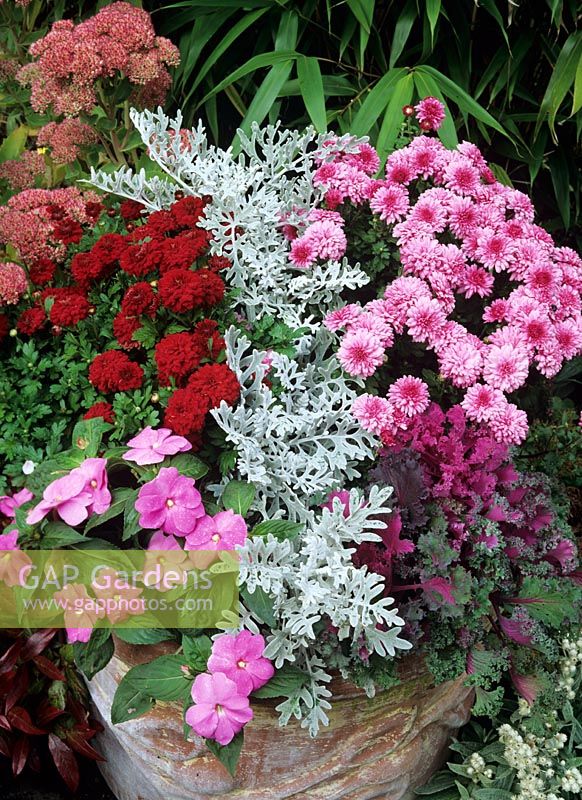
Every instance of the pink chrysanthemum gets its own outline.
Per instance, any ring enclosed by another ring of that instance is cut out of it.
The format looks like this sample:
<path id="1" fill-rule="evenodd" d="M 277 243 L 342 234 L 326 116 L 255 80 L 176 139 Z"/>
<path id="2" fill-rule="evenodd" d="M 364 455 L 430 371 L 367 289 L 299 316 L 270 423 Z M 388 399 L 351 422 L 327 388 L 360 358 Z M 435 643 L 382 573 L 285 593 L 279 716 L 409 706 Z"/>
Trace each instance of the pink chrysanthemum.
<path id="1" fill-rule="evenodd" d="M 388 397 L 396 409 L 400 411 L 410 418 L 426 410 L 430 402 L 428 387 L 425 382 L 418 378 L 411 376 L 403 376 L 390 386 L 388 392 Z"/>
<path id="2" fill-rule="evenodd" d="M 505 392 L 512 392 L 524 384 L 527 379 L 529 368 L 529 360 L 526 352 L 522 349 L 507 345 L 499 347 L 494 346 L 489 348 L 484 364 L 483 375 L 485 381 L 491 386 Z"/>
<path id="3" fill-rule="evenodd" d="M 506 404 L 506 399 L 501 391 L 487 385 L 479 384 L 475 384 L 468 389 L 462 402 L 461 405 L 469 418 L 479 422 L 491 420 L 492 415 L 502 410 Z"/>
<path id="4" fill-rule="evenodd" d="M 381 344 L 385 348 L 391 347 L 394 341 L 394 335 L 391 327 L 387 321 L 381 317 L 368 312 L 358 315 L 354 322 L 350 323 L 347 328 L 349 333 L 354 333 L 358 331 L 363 330 L 370 332 Z"/>
<path id="5" fill-rule="evenodd" d="M 308 268 L 315 262 L 316 256 L 316 247 L 305 236 L 292 240 L 290 255 L 290 260 L 296 267 L 303 268 Z"/>
<path id="6" fill-rule="evenodd" d="M 364 429 L 374 434 L 378 434 L 391 423 L 391 405 L 387 399 L 368 394 L 364 394 L 356 398 L 352 406 L 352 413 Z"/>
<path id="7" fill-rule="evenodd" d="M 348 333 L 344 338 L 338 352 L 338 358 L 342 366 L 349 374 L 359 377 L 369 377 L 384 360 L 384 348 L 375 336 L 368 331 L 362 330 L 355 333 Z"/>
<path id="8" fill-rule="evenodd" d="M 445 118 L 445 108 L 442 102 L 433 96 L 428 96 L 423 99 L 415 106 L 416 116 L 423 130 L 438 130 Z"/>
<path id="9" fill-rule="evenodd" d="M 486 307 L 483 313 L 483 321 L 491 323 L 505 321 L 508 307 L 508 302 L 504 299 L 496 299 L 487 307 Z"/>
<path id="10" fill-rule="evenodd" d="M 481 375 L 482 365 L 482 356 L 478 349 L 465 338 L 446 347 L 439 356 L 440 371 L 442 376 L 450 380 L 453 385 L 462 388 L 468 387 L 475 383 Z"/>
<path id="11" fill-rule="evenodd" d="M 459 288 L 464 294 L 467 299 L 475 295 L 481 297 L 485 297 L 491 294 L 494 282 L 494 277 L 483 268 L 475 266 L 471 266 L 466 271 L 463 279 Z"/>
<path id="12" fill-rule="evenodd" d="M 341 226 L 329 220 L 324 219 L 314 223 L 306 230 L 303 239 L 307 240 L 317 256 L 323 260 L 327 260 L 331 259 L 336 260 L 342 257 L 345 252 L 347 245 L 347 241 L 346 236 Z"/>
<path id="13" fill-rule="evenodd" d="M 327 314 L 324 320 L 324 324 L 327 329 L 333 332 L 345 328 L 355 322 L 355 321 L 362 312 L 361 306 L 354 304 L 349 304 Z"/>
<path id="14" fill-rule="evenodd" d="M 388 224 L 393 223 L 400 219 L 407 213 L 409 206 L 409 197 L 408 192 L 403 186 L 396 184 L 381 186 L 375 193 L 370 203 L 370 207 L 373 212 L 379 215 L 382 220 Z"/>
<path id="15" fill-rule="evenodd" d="M 445 169 L 444 174 L 446 186 L 452 190 L 463 195 L 474 195 L 480 184 L 480 178 L 478 169 L 467 159 L 462 157 L 453 157 Z"/>
<path id="16" fill-rule="evenodd" d="M 494 412 L 488 422 L 490 428 L 495 439 L 503 444 L 512 445 L 517 445 L 524 441 L 527 436 L 528 428 L 527 414 L 512 403 L 506 403 Z"/>
<path id="17" fill-rule="evenodd" d="M 419 342 L 434 341 L 445 323 L 446 317 L 439 302 L 435 299 L 429 299 L 422 296 L 410 309 L 407 316 L 406 322 L 410 336 L 415 341 Z"/>

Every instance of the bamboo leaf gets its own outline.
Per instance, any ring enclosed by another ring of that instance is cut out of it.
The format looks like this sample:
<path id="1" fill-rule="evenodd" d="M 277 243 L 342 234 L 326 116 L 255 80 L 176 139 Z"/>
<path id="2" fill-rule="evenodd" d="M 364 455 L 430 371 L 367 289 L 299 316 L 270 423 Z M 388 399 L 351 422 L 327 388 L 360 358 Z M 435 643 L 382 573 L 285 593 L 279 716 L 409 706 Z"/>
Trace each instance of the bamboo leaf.
<path id="1" fill-rule="evenodd" d="M 347 4 L 351 11 L 354 15 L 361 26 L 369 36 L 371 32 L 375 5 L 375 0 L 347 0 Z"/>
<path id="2" fill-rule="evenodd" d="M 469 114 L 481 122 L 497 131 L 512 141 L 514 140 L 504 127 L 484 108 L 459 86 L 442 73 L 428 65 L 422 65 L 416 69 L 416 72 L 432 77 L 435 81 L 444 95 L 455 102 L 461 111 Z"/>
<path id="3" fill-rule="evenodd" d="M 426 11 L 430 29 L 431 39 L 431 47 L 434 46 L 434 34 L 437 22 L 439 18 L 441 10 L 441 0 L 426 0 Z"/>
<path id="4" fill-rule="evenodd" d="M 576 78 L 579 60 L 582 56 L 582 31 L 570 35 L 566 41 L 555 63 L 552 75 L 540 106 L 534 134 L 535 137 L 544 121 L 548 123 L 553 139 L 557 144 L 557 138 L 555 130 L 555 120 L 564 98 L 574 82 Z"/>
<path id="5" fill-rule="evenodd" d="M 401 78 L 395 86 L 385 112 L 384 118 L 376 144 L 376 148 L 383 163 L 391 150 L 397 137 L 402 124 L 403 118 L 401 110 L 402 106 L 409 104 L 412 98 L 414 87 L 413 74 L 411 73 Z"/>
<path id="6" fill-rule="evenodd" d="M 262 123 L 268 114 L 270 109 L 278 96 L 280 90 L 289 77 L 293 63 L 289 58 L 271 68 L 255 95 L 240 126 L 241 130 L 249 135 L 252 122 Z M 240 144 L 237 138 L 233 144 L 233 151 L 236 155 L 240 150 Z"/>
<path id="7" fill-rule="evenodd" d="M 391 91 L 396 82 L 406 74 L 403 68 L 389 70 L 378 82 L 368 94 L 354 118 L 350 127 L 351 132 L 357 136 L 367 135 L 375 123 L 391 97 Z"/>
<path id="8" fill-rule="evenodd" d="M 406 4 L 402 10 L 395 25 L 390 51 L 389 68 L 394 67 L 408 40 L 413 24 L 417 17 L 417 8 L 414 0 L 407 0 Z"/>
<path id="9" fill-rule="evenodd" d="M 574 86 L 574 94 L 571 115 L 573 115 L 579 111 L 582 106 L 582 54 L 581 54 L 577 65 Z"/>
<path id="10" fill-rule="evenodd" d="M 297 61 L 297 75 L 301 92 L 307 111 L 311 120 L 317 131 L 321 133 L 326 131 L 327 126 L 325 100 L 324 87 L 319 63 L 317 58 L 301 56 Z"/>

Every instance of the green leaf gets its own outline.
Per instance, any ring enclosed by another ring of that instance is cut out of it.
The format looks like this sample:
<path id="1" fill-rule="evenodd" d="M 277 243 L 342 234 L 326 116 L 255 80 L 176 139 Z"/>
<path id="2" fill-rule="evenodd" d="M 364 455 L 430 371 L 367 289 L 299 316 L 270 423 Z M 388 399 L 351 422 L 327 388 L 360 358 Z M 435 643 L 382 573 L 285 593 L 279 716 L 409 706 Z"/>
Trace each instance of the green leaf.
<path id="1" fill-rule="evenodd" d="M 461 111 L 469 114 L 481 122 L 497 131 L 513 142 L 512 137 L 502 125 L 466 92 L 457 84 L 442 73 L 428 65 L 422 65 L 414 70 L 418 73 L 432 77 L 437 84 L 444 95 L 455 102 Z"/>
<path id="2" fill-rule="evenodd" d="M 249 610 L 267 625 L 272 626 L 276 626 L 276 621 L 274 613 L 273 601 L 265 591 L 260 587 L 256 586 L 254 592 L 250 593 L 246 587 L 241 587 L 240 594 L 242 599 Z"/>
<path id="3" fill-rule="evenodd" d="M 92 458 L 97 456 L 104 432 L 110 430 L 111 426 L 102 419 L 98 418 L 83 420 L 75 425 L 72 435 L 72 447 L 82 451 L 84 458 Z"/>
<path id="4" fill-rule="evenodd" d="M 578 70 L 579 62 L 582 57 L 582 30 L 570 35 L 566 41 L 557 59 L 550 79 L 540 106 L 534 134 L 535 137 L 544 121 L 547 120 L 554 142 L 558 143 L 555 127 L 555 120 L 566 94 L 575 82 Z"/>
<path id="5" fill-rule="evenodd" d="M 50 522 L 44 527 L 42 539 L 40 543 L 41 549 L 50 550 L 64 548 L 82 541 L 86 541 L 87 537 L 64 523 L 60 522 Z"/>
<path id="6" fill-rule="evenodd" d="M 356 18 L 358 22 L 363 29 L 369 36 L 371 34 L 375 4 L 375 0 L 347 0 L 347 5 Z"/>
<path id="7" fill-rule="evenodd" d="M 108 510 L 99 515 L 94 515 L 90 517 L 85 526 L 85 533 L 96 527 L 122 514 L 128 498 L 131 496 L 135 499 L 137 496 L 134 490 L 126 488 L 112 490 L 112 501 Z"/>
<path id="8" fill-rule="evenodd" d="M 481 788 L 474 790 L 473 797 L 477 800 L 512 800 L 515 796 L 512 792 L 496 788 Z"/>
<path id="9" fill-rule="evenodd" d="M 577 63 L 574 85 L 574 94 L 571 115 L 576 114 L 582 107 L 582 53 Z"/>
<path id="10" fill-rule="evenodd" d="M 302 96 L 306 107 L 307 112 L 316 130 L 321 133 L 325 132 L 327 128 L 327 124 L 324 89 L 322 77 L 318 59 L 314 57 L 301 56 L 297 61 L 297 74 Z"/>
<path id="11" fill-rule="evenodd" d="M 87 643 L 82 643 L 78 642 L 73 645 L 76 663 L 89 680 L 108 664 L 114 652 L 114 645 L 111 635 L 111 631 L 107 629 L 94 629 L 90 639 Z"/>
<path id="12" fill-rule="evenodd" d="M 279 697 L 291 697 L 296 691 L 309 682 L 309 675 L 300 669 L 292 665 L 286 665 L 278 670 L 268 682 L 258 690 L 251 693 L 253 697 L 264 699 Z"/>
<path id="13" fill-rule="evenodd" d="M 249 510 L 254 500 L 256 491 L 253 484 L 241 481 L 230 481 L 226 486 L 222 495 L 221 500 L 222 504 L 225 509 L 231 509 L 236 513 L 244 517 Z"/>
<path id="14" fill-rule="evenodd" d="M 16 128 L 5 138 L 0 147 L 0 162 L 16 159 L 24 150 L 29 131 L 27 126 L 21 125 Z"/>
<path id="15" fill-rule="evenodd" d="M 174 639 L 174 635 L 169 631 L 161 628 L 144 629 L 130 628 L 127 629 L 115 627 L 115 636 L 127 643 L 137 645 L 150 645 Z"/>
<path id="16" fill-rule="evenodd" d="M 559 589 L 550 590 L 544 586 L 543 580 L 535 577 L 525 577 L 520 592 L 514 603 L 525 606 L 530 616 L 537 620 L 558 629 L 567 619 L 573 619 L 575 615 L 575 602 L 581 592 L 572 584 L 566 585 L 566 581 L 561 581 Z"/>
<path id="17" fill-rule="evenodd" d="M 557 149 L 548 160 L 553 187 L 556 200 L 565 228 L 568 229 L 570 225 L 571 206 L 570 201 L 570 175 L 567 161 L 564 149 Z"/>
<path id="18" fill-rule="evenodd" d="M 413 90 L 413 74 L 407 74 L 398 81 L 393 90 L 390 100 L 386 109 L 383 122 L 378 137 L 376 144 L 377 152 L 383 162 L 391 150 L 397 137 L 401 127 L 403 119 L 401 110 L 403 106 L 409 104 L 412 98 Z"/>
<path id="19" fill-rule="evenodd" d="M 206 103 L 208 99 L 222 91 L 228 86 L 249 74 L 254 72 L 259 69 L 295 60 L 299 54 L 294 51 L 268 51 L 270 52 L 260 54 L 251 58 L 242 66 L 231 73 L 218 84 L 200 101 L 196 107 L 198 108 Z"/>
<path id="20" fill-rule="evenodd" d="M 353 120 L 350 126 L 350 132 L 357 136 L 367 135 L 377 120 L 389 101 L 392 94 L 393 86 L 407 73 L 403 68 L 389 70 L 376 84 L 369 92 Z M 402 120 L 402 113 L 399 116 L 400 123 Z"/>
<path id="21" fill-rule="evenodd" d="M 290 58 L 272 66 L 267 75 L 254 95 L 253 99 L 239 128 L 248 135 L 253 122 L 260 124 L 264 121 L 279 94 L 281 89 L 289 77 L 293 63 Z M 236 140 L 233 146 L 233 151 L 236 155 L 240 150 L 240 141 Z"/>
<path id="22" fill-rule="evenodd" d="M 426 0 L 426 11 L 430 29 L 431 37 L 431 47 L 434 46 L 434 32 L 440 15 L 441 7 L 441 0 Z"/>
<path id="23" fill-rule="evenodd" d="M 205 740 L 208 748 L 218 759 L 228 771 L 230 775 L 234 777 L 244 741 L 244 736 L 241 730 L 228 745 L 223 746 L 214 740 L 208 739 Z"/>
<path id="24" fill-rule="evenodd" d="M 305 527 L 303 523 L 298 523 L 287 520 L 265 520 L 254 527 L 250 536 L 265 536 L 270 534 L 281 541 L 287 539 L 294 539 L 300 531 Z"/>
<path id="25" fill-rule="evenodd" d="M 182 638 L 182 644 L 184 655 L 188 662 L 189 667 L 196 672 L 205 672 L 208 660 L 211 654 L 212 643 L 209 637 L 204 635 L 193 637 L 184 635 Z"/>
<path id="26" fill-rule="evenodd" d="M 133 490 L 127 495 L 124 507 L 123 532 L 122 539 L 124 541 L 139 533 L 142 529 L 139 523 L 139 514 L 135 508 L 135 504 L 138 494 L 138 489 Z"/>
<path id="27" fill-rule="evenodd" d="M 126 674 L 122 679 L 118 686 L 113 699 L 111 710 L 111 723 L 117 724 L 134 719 L 146 713 L 152 709 L 154 705 L 154 700 L 149 694 L 138 689 L 133 685 Z"/>
<path id="28" fill-rule="evenodd" d="M 163 655 L 150 662 L 138 665 L 129 670 L 124 678 L 144 694 L 157 700 L 168 701 L 185 699 L 189 692 L 192 682 L 182 670 L 185 658 L 181 655 Z"/>
<path id="29" fill-rule="evenodd" d="M 168 466 L 174 467 L 183 475 L 191 478 L 198 479 L 203 477 L 208 473 L 209 467 L 198 457 L 189 453 L 183 453 L 172 457 L 167 462 Z"/>
<path id="30" fill-rule="evenodd" d="M 414 23 L 418 15 L 416 3 L 412 0 L 407 0 L 395 24 L 390 51 L 389 66 L 390 70 L 395 65 L 407 42 Z"/>
<path id="31" fill-rule="evenodd" d="M 422 787 L 415 789 L 416 795 L 425 796 L 435 794 L 444 790 L 454 787 L 455 783 L 455 780 L 450 772 L 443 771 L 438 773 L 432 777 L 430 781 Z"/>

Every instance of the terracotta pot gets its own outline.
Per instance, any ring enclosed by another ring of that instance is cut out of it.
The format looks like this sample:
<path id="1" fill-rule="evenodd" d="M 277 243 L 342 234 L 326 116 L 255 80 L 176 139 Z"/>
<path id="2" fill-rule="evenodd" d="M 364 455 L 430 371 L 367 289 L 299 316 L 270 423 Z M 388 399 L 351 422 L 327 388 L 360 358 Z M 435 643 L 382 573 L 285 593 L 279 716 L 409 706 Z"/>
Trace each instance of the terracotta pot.
<path id="1" fill-rule="evenodd" d="M 167 645 L 137 647 L 117 641 L 114 659 L 88 685 L 104 731 L 97 740 L 108 761 L 100 766 L 104 777 L 119 800 L 281 800 L 286 797 L 295 800 L 372 800 L 406 800 L 413 797 L 412 788 L 422 785 L 443 762 L 451 736 L 468 720 L 473 699 L 472 690 L 463 685 L 463 678 L 434 687 L 420 660 L 412 657 L 403 660 L 401 685 L 368 699 L 358 688 L 337 679 L 332 686 L 334 695 L 329 728 L 323 728 L 314 740 L 296 723 L 280 729 L 274 701 L 253 701 L 254 718 L 245 730 L 245 742 L 235 779 L 231 777 L 198 736 L 190 743 L 183 739 L 182 709 L 178 703 L 163 703 L 141 718 L 114 726 L 109 722 L 111 704 L 117 685 L 129 668 L 169 651 Z"/>

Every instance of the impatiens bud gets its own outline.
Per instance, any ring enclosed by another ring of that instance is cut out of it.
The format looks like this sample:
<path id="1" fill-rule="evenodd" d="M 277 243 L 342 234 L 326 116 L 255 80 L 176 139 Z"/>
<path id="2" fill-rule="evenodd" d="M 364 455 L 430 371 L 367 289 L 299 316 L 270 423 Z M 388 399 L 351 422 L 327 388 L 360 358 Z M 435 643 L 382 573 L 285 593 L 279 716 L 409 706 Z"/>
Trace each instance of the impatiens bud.
<path id="1" fill-rule="evenodd" d="M 129 233 L 133 232 L 135 230 L 135 226 L 133 223 L 129 222 L 126 224 L 126 228 Z"/>
<path id="2" fill-rule="evenodd" d="M 113 208 L 109 208 L 107 211 L 107 215 L 112 218 L 116 216 L 117 214 L 117 210 Z"/>
<path id="3" fill-rule="evenodd" d="M 13 328 L 9 331 L 10 338 L 11 337 L 16 337 L 18 333 L 17 329 Z"/>
<path id="4" fill-rule="evenodd" d="M 410 117 L 414 115 L 415 111 L 414 107 L 411 105 L 406 105 L 402 107 L 402 112 L 405 117 Z"/>
<path id="5" fill-rule="evenodd" d="M 159 402 L 159 394 L 155 392 L 151 396 L 151 401 L 152 403 L 156 403 Z"/>

